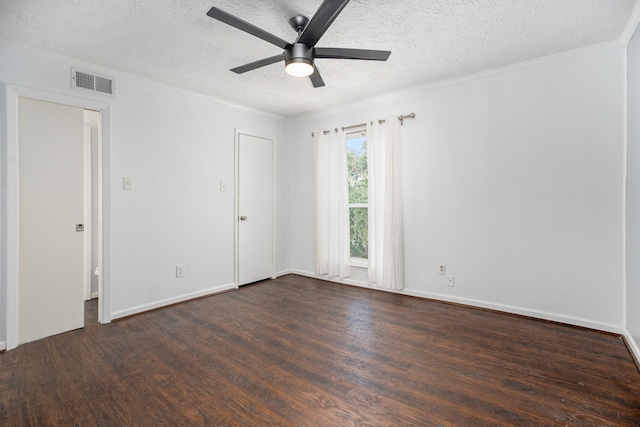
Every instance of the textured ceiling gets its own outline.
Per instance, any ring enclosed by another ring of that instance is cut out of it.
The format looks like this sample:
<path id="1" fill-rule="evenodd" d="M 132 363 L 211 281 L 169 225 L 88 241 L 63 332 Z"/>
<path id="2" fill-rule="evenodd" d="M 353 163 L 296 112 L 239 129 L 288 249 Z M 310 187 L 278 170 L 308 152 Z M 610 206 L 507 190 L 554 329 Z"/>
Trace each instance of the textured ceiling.
<path id="1" fill-rule="evenodd" d="M 208 17 L 206 13 L 213 5 L 286 40 L 293 41 L 296 35 L 288 24 L 289 18 L 299 13 L 312 17 L 322 1 L 314 0 L 0 0 L 0 39 L 60 54 L 68 57 L 141 76 L 276 114 L 292 117 L 323 111 L 403 88 L 445 80 L 621 38 L 637 0 L 351 0 L 316 46 L 392 50 L 388 62 L 317 59 L 316 64 L 327 86 L 314 89 L 306 78 L 293 78 L 285 73 L 283 64 L 275 64 L 240 75 L 230 72 L 230 68 L 281 53 L 279 48 Z"/>

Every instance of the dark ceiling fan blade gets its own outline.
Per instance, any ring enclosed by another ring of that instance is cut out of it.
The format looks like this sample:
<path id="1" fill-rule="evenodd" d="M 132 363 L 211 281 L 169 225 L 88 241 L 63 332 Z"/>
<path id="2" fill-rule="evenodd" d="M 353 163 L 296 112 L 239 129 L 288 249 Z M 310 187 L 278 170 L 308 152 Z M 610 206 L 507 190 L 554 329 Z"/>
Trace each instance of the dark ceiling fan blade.
<path id="1" fill-rule="evenodd" d="M 316 66 L 314 64 L 314 71 L 309 77 L 314 88 L 322 87 L 326 85 L 325 84 Z"/>
<path id="2" fill-rule="evenodd" d="M 288 42 L 253 25 L 234 16 L 215 7 L 212 7 L 207 13 L 208 16 L 215 19 L 262 39 L 279 47 L 285 49 L 289 44 Z"/>
<path id="3" fill-rule="evenodd" d="M 297 41 L 311 47 L 315 46 L 315 45 L 344 8 L 348 4 L 349 0 L 324 0 L 307 26 L 300 35 Z"/>
<path id="4" fill-rule="evenodd" d="M 284 54 L 280 54 L 275 56 L 256 61 L 242 66 L 236 67 L 230 70 L 238 74 L 241 74 L 264 66 L 273 64 L 284 60 Z"/>
<path id="5" fill-rule="evenodd" d="M 392 52 L 389 51 L 375 50 L 355 49 L 333 48 L 314 48 L 315 58 L 347 59 L 366 60 L 371 60 L 386 61 Z"/>

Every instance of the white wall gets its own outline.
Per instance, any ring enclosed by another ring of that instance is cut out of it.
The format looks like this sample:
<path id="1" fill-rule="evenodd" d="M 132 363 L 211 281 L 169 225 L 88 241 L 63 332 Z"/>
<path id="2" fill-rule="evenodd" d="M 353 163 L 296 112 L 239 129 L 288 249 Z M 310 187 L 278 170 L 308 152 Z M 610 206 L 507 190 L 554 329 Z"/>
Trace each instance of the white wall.
<path id="1" fill-rule="evenodd" d="M 626 307 L 627 317 L 626 328 L 633 338 L 637 346 L 640 342 L 640 33 L 637 29 L 628 46 L 628 163 L 627 196 L 627 284 Z"/>
<path id="2" fill-rule="evenodd" d="M 232 106 L 209 98 L 112 71 L 0 43 L 0 125 L 6 128 L 5 83 L 107 102 L 111 105 L 112 311 L 116 316 L 136 311 L 156 303 L 226 285 L 233 281 L 233 135 L 236 128 L 276 138 L 277 271 L 313 272 L 313 156 L 310 132 L 410 112 L 418 114 L 402 128 L 406 293 L 468 303 L 608 330 L 619 330 L 623 325 L 624 107 L 625 47 L 610 46 L 429 88 L 422 88 L 320 115 L 288 120 Z M 70 90 L 69 78 L 71 64 L 116 77 L 117 95 L 113 97 Z M 436 272 L 436 265 L 446 262 L 448 273 L 456 276 L 455 288 L 444 286 Z M 186 264 L 187 278 L 174 279 L 175 264 Z M 134 191 L 122 191 L 122 176 L 133 176 Z M 0 289 L 0 332 L 4 329 L 4 289 Z M 637 337 L 639 326 L 630 314 L 627 326 Z M 630 285 L 627 312 L 640 310 L 632 301 Z M 227 181 L 227 193 L 218 192 L 219 180 Z M 3 131 L 0 155 L 5 159 L 5 136 Z M 4 246 L 4 215 L 0 222 L 1 241 Z M 630 172 L 639 164 L 629 159 Z"/>
<path id="3" fill-rule="evenodd" d="M 411 112 L 418 114 L 401 128 L 404 205 L 405 273 L 405 293 L 462 302 L 619 332 L 623 324 L 623 280 L 624 96 L 625 50 L 622 45 L 611 45 L 434 87 L 415 90 L 330 113 L 297 119 L 291 141 L 293 173 L 296 178 L 292 190 L 292 269 L 310 274 L 314 269 L 313 230 L 313 159 L 311 132 Z M 448 274 L 455 275 L 455 288 L 447 287 L 436 273 L 438 263 L 446 263 Z"/>
<path id="4" fill-rule="evenodd" d="M 143 309 L 158 303 L 233 284 L 234 164 L 234 128 L 241 129 L 276 139 L 277 165 L 288 165 L 288 151 L 284 149 L 289 121 L 275 116 L 238 107 L 204 96 L 180 90 L 125 74 L 11 45 L 0 44 L 0 123 L 4 123 L 6 112 L 4 92 L 6 84 L 15 85 L 77 97 L 99 100 L 111 105 L 111 181 L 112 269 L 111 274 L 112 314 L 116 317 Z M 72 65 L 115 77 L 116 97 L 70 89 L 70 69 Z M 286 270 L 290 267 L 288 219 L 278 217 L 276 233 L 276 270 Z M 288 213 L 288 170 L 277 169 L 276 203 L 278 209 Z M 122 191 L 122 179 L 125 175 L 133 178 L 134 191 Z M 175 267 L 178 263 L 186 265 L 186 278 L 175 279 Z M 4 334 L 4 312 L 0 311 L 0 330 Z M 226 182 L 227 192 L 218 191 L 221 179 Z M 2 131 L 2 154 L 6 145 L 6 134 Z M 2 179 L 3 200 L 6 193 L 6 180 Z M 5 289 L 0 289 L 0 298 L 5 298 Z M 0 259 L 4 260 L 7 249 L 3 249 Z M 0 310 L 4 309 L 4 302 L 0 299 Z M 0 227 L 7 222 L 3 215 Z"/>

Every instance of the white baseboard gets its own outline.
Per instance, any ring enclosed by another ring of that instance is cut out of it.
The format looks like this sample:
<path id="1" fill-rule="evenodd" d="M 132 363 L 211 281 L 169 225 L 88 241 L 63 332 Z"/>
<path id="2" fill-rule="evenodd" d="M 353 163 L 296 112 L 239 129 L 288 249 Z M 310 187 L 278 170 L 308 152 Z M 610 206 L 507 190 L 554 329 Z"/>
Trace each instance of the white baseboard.
<path id="1" fill-rule="evenodd" d="M 233 289 L 238 289 L 235 283 L 228 284 L 191 293 L 146 304 L 114 312 L 110 315 L 112 320 L 140 313 L 173 304 L 218 293 Z"/>
<path id="2" fill-rule="evenodd" d="M 369 285 L 368 283 L 348 278 L 344 279 L 330 278 L 324 275 L 319 275 L 314 273 L 298 270 L 292 270 L 289 274 L 294 274 L 306 277 L 313 278 L 325 281 L 341 284 L 369 289 L 391 293 L 406 295 L 405 290 L 401 290 L 387 289 L 379 287 Z"/>
<path id="3" fill-rule="evenodd" d="M 635 358 L 635 361 L 638 368 L 640 371 L 640 347 L 639 345 L 629 331 L 625 328 L 623 331 L 623 335 L 626 343 Z"/>
<path id="4" fill-rule="evenodd" d="M 293 272 L 293 270 L 289 269 L 287 270 L 283 270 L 279 272 L 276 272 L 275 275 L 276 278 L 281 277 L 290 274 L 294 273 Z"/>
<path id="5" fill-rule="evenodd" d="M 441 294 L 408 289 L 404 289 L 404 293 L 408 295 L 438 300 L 472 306 L 482 308 L 545 320 L 562 323 L 618 334 L 622 334 L 623 330 L 620 326 L 577 317 L 514 306 L 484 301 Z"/>
<path id="6" fill-rule="evenodd" d="M 91 295 L 91 299 L 95 299 L 99 297 L 99 293 L 96 291 L 97 292 L 93 292 Z"/>
<path id="7" fill-rule="evenodd" d="M 0 341 L 0 351 L 2 350 L 6 350 L 6 342 L 4 341 Z"/>
<path id="8" fill-rule="evenodd" d="M 623 329 L 619 326 L 587 319 L 542 311 L 472 299 L 453 296 L 449 295 L 410 289 L 394 290 L 385 289 L 371 286 L 365 283 L 355 281 L 347 279 L 342 280 L 336 279 L 332 279 L 309 272 L 297 270 L 292 270 L 293 274 L 354 286 L 423 298 L 455 303 L 507 313 L 520 315 L 582 327 L 623 335 Z"/>

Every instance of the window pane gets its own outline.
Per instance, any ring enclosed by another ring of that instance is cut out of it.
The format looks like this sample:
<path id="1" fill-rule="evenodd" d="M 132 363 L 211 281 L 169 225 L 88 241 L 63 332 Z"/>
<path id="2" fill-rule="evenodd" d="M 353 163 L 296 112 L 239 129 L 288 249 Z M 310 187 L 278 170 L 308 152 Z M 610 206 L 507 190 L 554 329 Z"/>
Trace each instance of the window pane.
<path id="1" fill-rule="evenodd" d="M 350 256 L 353 258 L 361 258 L 368 259 L 368 208 L 350 208 Z"/>
<path id="2" fill-rule="evenodd" d="M 349 196 L 349 203 L 368 203 L 367 149 L 367 143 L 366 136 L 357 136 L 348 138 L 346 143 Z"/>

